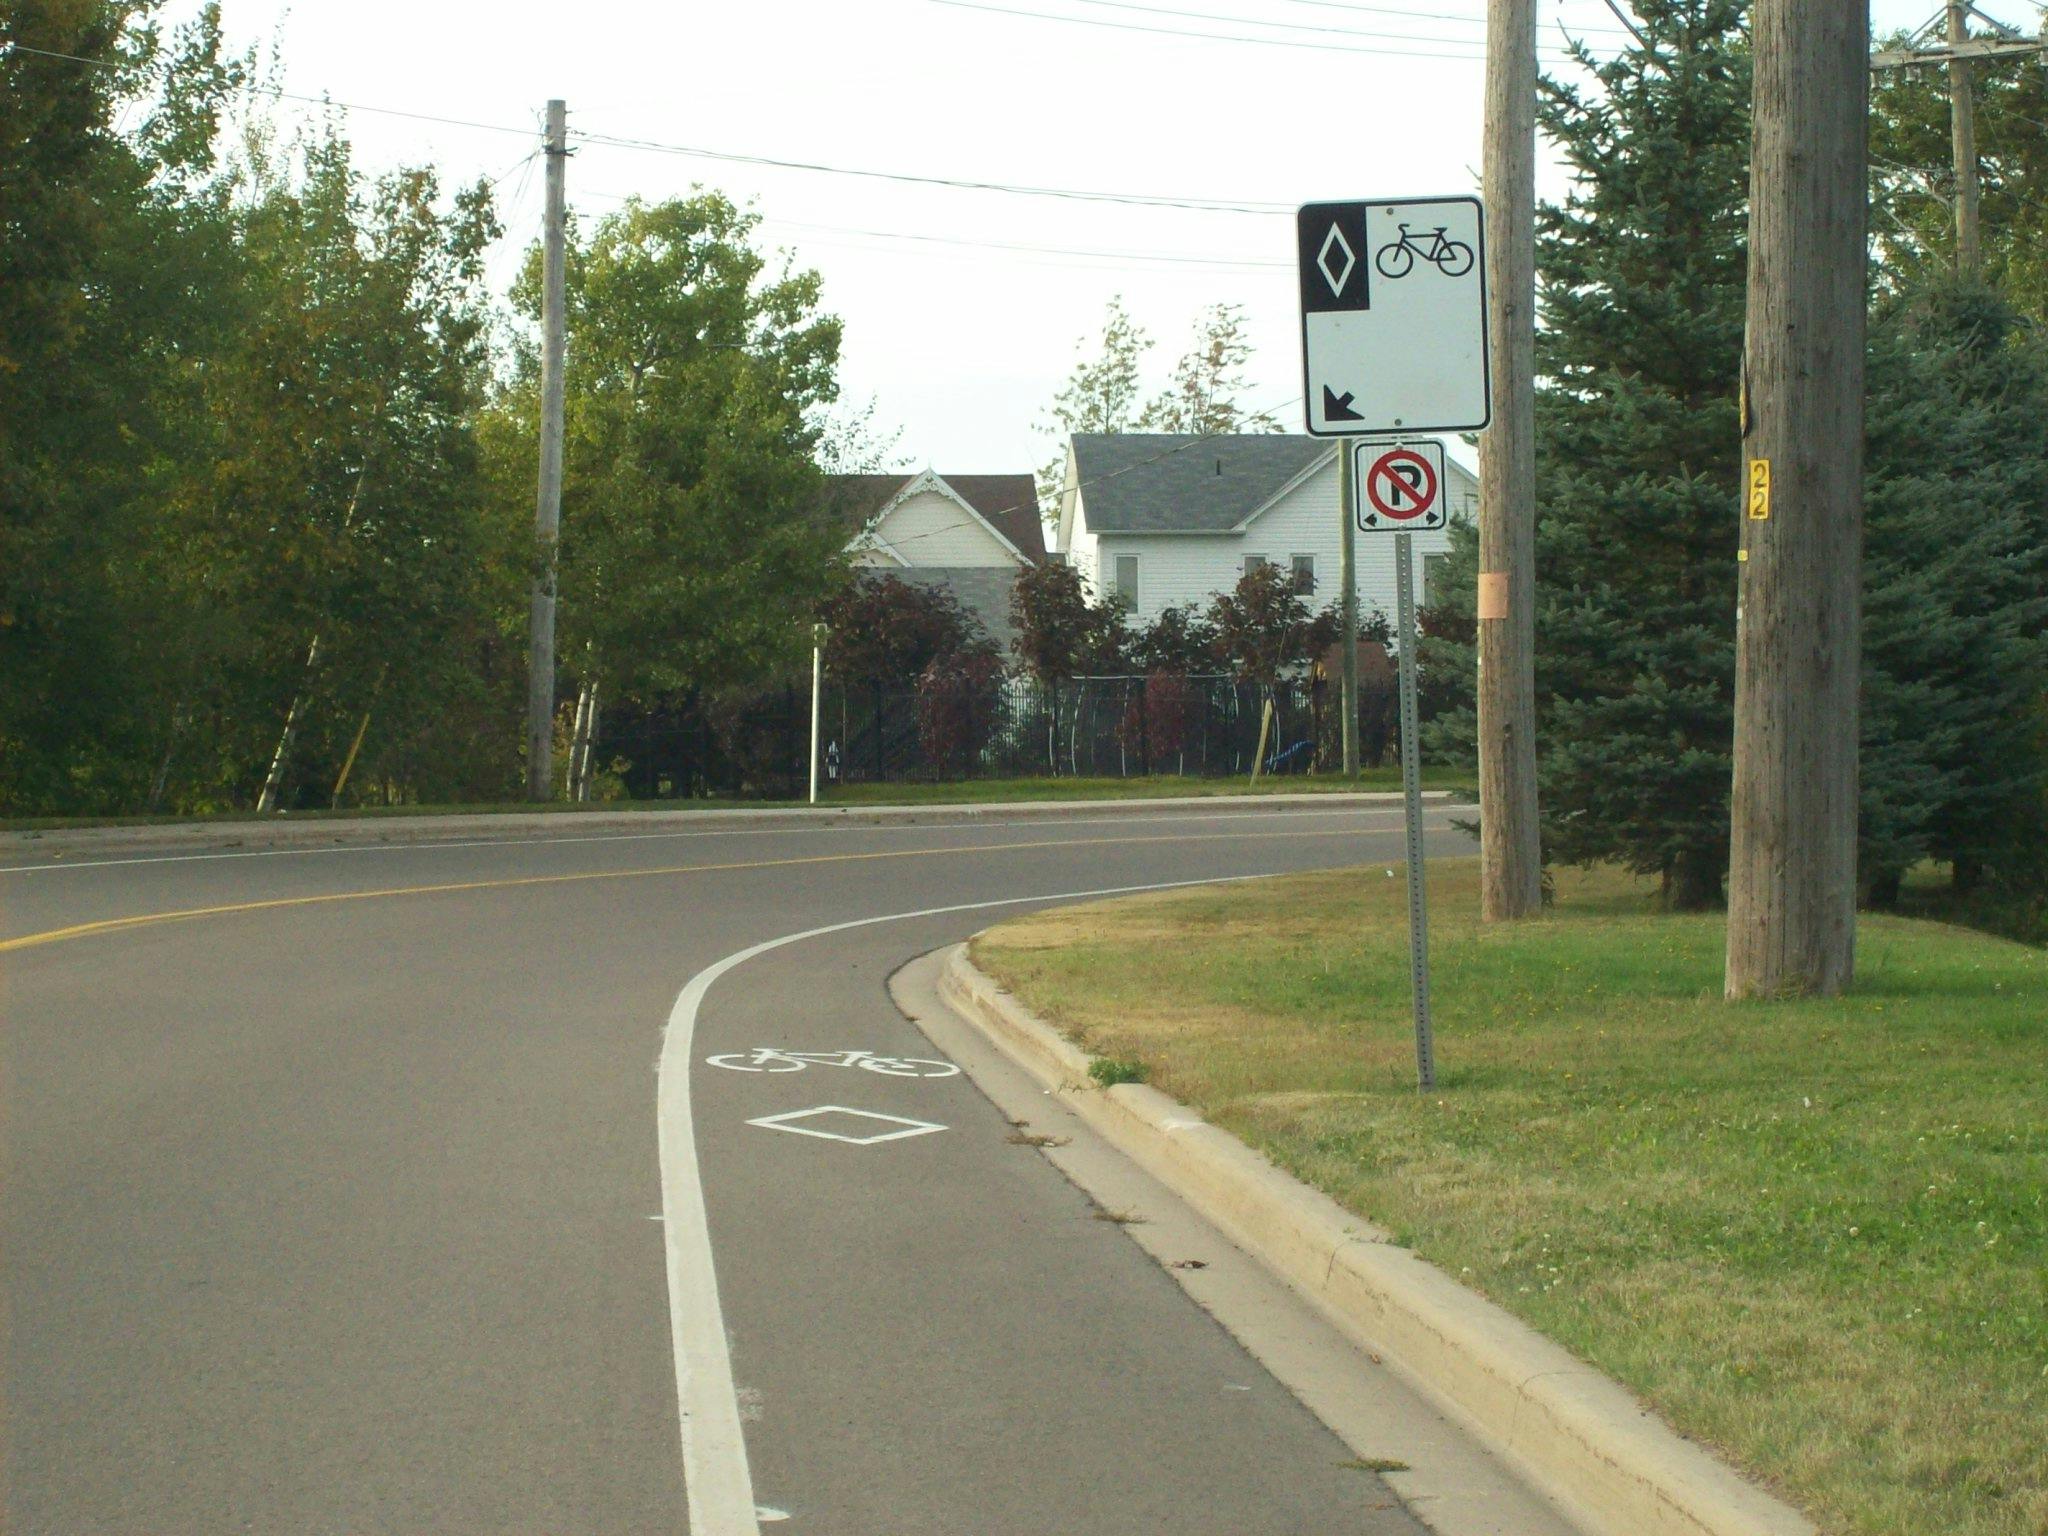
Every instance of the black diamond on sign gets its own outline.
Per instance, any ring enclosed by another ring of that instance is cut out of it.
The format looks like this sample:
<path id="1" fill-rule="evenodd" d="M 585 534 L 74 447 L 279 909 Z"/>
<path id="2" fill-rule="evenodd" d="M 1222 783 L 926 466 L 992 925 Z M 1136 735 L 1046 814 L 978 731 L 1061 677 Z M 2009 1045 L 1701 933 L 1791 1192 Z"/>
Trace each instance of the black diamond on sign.
<path id="1" fill-rule="evenodd" d="M 1300 287 L 1303 311 L 1311 313 L 1370 309 L 1370 263 L 1362 257 L 1370 248 L 1362 204 L 1315 204 L 1300 208 L 1297 218 Z"/>

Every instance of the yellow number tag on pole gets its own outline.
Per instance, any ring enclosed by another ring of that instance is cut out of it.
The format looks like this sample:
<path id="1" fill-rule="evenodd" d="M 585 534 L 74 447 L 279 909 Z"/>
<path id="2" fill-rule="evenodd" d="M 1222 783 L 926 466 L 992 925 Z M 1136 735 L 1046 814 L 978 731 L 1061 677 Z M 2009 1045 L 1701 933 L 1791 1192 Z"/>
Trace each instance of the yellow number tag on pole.
<path id="1" fill-rule="evenodd" d="M 1764 457 L 1750 460 L 1748 486 L 1747 515 L 1750 520 L 1766 520 L 1770 517 L 1771 493 L 1771 480 L 1770 461 Z"/>

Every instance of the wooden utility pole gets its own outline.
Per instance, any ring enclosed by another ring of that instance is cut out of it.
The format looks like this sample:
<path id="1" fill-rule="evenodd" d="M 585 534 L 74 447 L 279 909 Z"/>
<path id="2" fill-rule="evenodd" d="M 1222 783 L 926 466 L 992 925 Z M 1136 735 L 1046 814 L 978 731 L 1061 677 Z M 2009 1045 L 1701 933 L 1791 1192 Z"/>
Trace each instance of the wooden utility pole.
<path id="1" fill-rule="evenodd" d="M 1855 928 L 1866 233 L 1867 0 L 1759 0 L 1753 15 L 1754 95 L 1743 423 L 1744 476 L 1738 599 L 1731 864 L 1725 990 L 1729 997 L 1840 993 L 1852 980 Z"/>
<path id="2" fill-rule="evenodd" d="M 1536 0 L 1489 0 L 1483 181 L 1492 417 L 1480 445 L 1478 624 L 1478 723 L 1482 917 L 1489 921 L 1533 915 L 1541 906 L 1541 852 L 1536 783 L 1534 656 L 1534 203 L 1536 64 Z"/>
<path id="3" fill-rule="evenodd" d="M 546 134 L 546 217 L 544 239 L 540 445 L 535 525 L 535 569 L 531 592 L 529 635 L 530 663 L 527 733 L 527 797 L 544 802 L 552 797 L 552 751 L 555 692 L 555 620 L 556 568 L 563 467 L 565 323 L 565 172 L 567 155 L 564 101 L 557 99 L 548 102 Z"/>
<path id="4" fill-rule="evenodd" d="M 1902 46 L 1880 50 L 1870 58 L 1871 69 L 1947 64 L 1950 87 L 1957 273 L 1972 277 L 1981 271 L 1980 180 L 1975 130 L 1972 61 L 1987 58 L 2038 58 L 2048 66 L 2048 17 L 2044 17 L 2040 39 L 2029 39 L 2010 26 L 1977 10 L 1970 0 L 1947 0 L 1943 41 L 1931 39 L 1935 23 L 1931 21 Z M 1990 27 L 1993 35 L 1971 38 L 1966 24 L 1973 13 Z"/>
<path id="5" fill-rule="evenodd" d="M 1356 492 L 1350 440 L 1341 440 L 1338 445 L 1339 484 L 1341 615 L 1340 705 L 1342 712 L 1342 770 L 1347 779 L 1356 777 L 1360 770 L 1357 651 L 1359 623 L 1356 570 Z"/>
<path id="6" fill-rule="evenodd" d="M 1951 91 L 1951 122 L 1956 191 L 1955 215 L 1957 240 L 1956 263 L 1959 276 L 1975 276 L 1981 269 L 1979 234 L 1979 176 L 1970 63 L 1963 58 L 1951 58 L 1948 66 Z M 1947 35 L 1951 47 L 1968 41 L 1966 7 L 1961 0 L 1949 0 L 1947 7 Z"/>

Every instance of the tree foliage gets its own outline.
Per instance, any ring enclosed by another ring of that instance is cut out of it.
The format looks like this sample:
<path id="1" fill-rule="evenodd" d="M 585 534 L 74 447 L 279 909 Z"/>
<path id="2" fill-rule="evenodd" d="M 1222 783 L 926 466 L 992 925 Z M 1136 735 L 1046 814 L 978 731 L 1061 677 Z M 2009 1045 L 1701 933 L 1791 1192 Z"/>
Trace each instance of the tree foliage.
<path id="1" fill-rule="evenodd" d="M 1944 281 L 1885 304 L 1873 323 L 1868 431 L 1871 458 L 1866 517 L 1861 874 L 1866 897 L 1883 906 L 1896 898 L 1902 873 L 1923 858 L 1948 861 L 1964 886 L 1988 880 L 2012 892 L 2048 892 L 2048 337 L 1990 289 Z"/>
<path id="2" fill-rule="evenodd" d="M 1283 672 L 1307 664 L 1336 638 L 1338 620 L 1334 608 L 1316 613 L 1296 590 L 1290 572 L 1268 561 L 1246 571 L 1231 591 L 1214 597 L 1208 615 L 1215 655 L 1242 679 L 1269 688 L 1275 685 Z"/>
<path id="3" fill-rule="evenodd" d="M 1119 294 L 1107 303 L 1102 330 L 1090 353 L 1086 339 L 1076 344 L 1083 354 L 1056 395 L 1041 427 L 1056 439 L 1053 457 L 1037 472 L 1041 505 L 1052 508 L 1061 486 L 1067 438 L 1076 433 L 1120 433 L 1132 431 L 1184 434 L 1278 433 L 1282 426 L 1270 413 L 1244 404 L 1245 370 L 1254 352 L 1246 333 L 1243 306 L 1219 302 L 1199 312 L 1193 323 L 1189 346 L 1176 363 L 1165 386 L 1147 398 L 1144 361 L 1154 344 L 1150 336 L 1128 313 Z"/>
<path id="4" fill-rule="evenodd" d="M 995 651 L 980 623 L 943 587 L 907 582 L 888 573 L 858 572 L 825 599 L 818 612 L 828 628 L 824 656 L 827 669 L 839 681 L 875 686 L 900 684 L 923 675 L 932 665 L 965 654 Z"/>
<path id="5" fill-rule="evenodd" d="M 1943 66 L 1882 69 L 1873 73 L 1870 128 L 1871 220 L 1880 284 L 1893 298 L 1954 274 L 1956 244 L 1949 74 Z M 2048 73 L 2036 58 L 1979 58 L 1970 64 L 1980 179 L 1980 231 L 1985 277 L 2003 292 L 2008 302 L 2037 320 L 2048 321 Z"/>
<path id="6" fill-rule="evenodd" d="M 1190 346 L 1175 365 L 1169 385 L 1149 402 L 1137 420 L 1141 429 L 1154 432 L 1203 435 L 1281 431 L 1280 423 L 1268 411 L 1247 409 L 1240 400 L 1248 384 L 1243 373 L 1253 351 L 1245 330 L 1243 306 L 1220 302 L 1203 311 L 1195 321 Z"/>
<path id="7" fill-rule="evenodd" d="M 1020 571 L 1012 591 L 1013 648 L 1023 669 L 1038 680 L 1055 685 L 1074 676 L 1121 671 L 1128 642 L 1124 611 L 1111 599 L 1091 596 L 1078 571 L 1069 564 L 1049 562 Z"/>
<path id="8" fill-rule="evenodd" d="M 574 338 L 566 373 L 567 421 L 560 563 L 560 656 L 573 674 L 627 697 L 762 680 L 792 661 L 808 642 L 807 628 L 790 617 L 811 611 L 839 577 L 842 556 L 819 505 L 817 411 L 834 399 L 840 322 L 819 312 L 820 280 L 813 271 L 771 274 L 750 240 L 758 218 L 709 191 L 687 199 L 628 204 L 573 240 L 567 264 L 567 317 Z M 537 365 L 529 351 L 503 408 L 526 417 L 536 409 Z M 513 294 L 522 314 L 538 319 L 541 257 L 536 247 Z"/>
<path id="9" fill-rule="evenodd" d="M 1612 859 L 1664 877 L 1671 901 L 1688 907 L 1716 901 L 1726 869 L 1739 459 L 1736 375 L 1743 315 L 1747 54 L 1734 4 L 1668 3 L 1638 7 L 1656 59 L 1635 50 L 1598 70 L 1597 89 L 1546 85 L 1544 121 L 1577 173 L 1571 200 L 1545 211 L 1538 263 L 1546 327 L 1539 333 L 1538 730 L 1547 852 L 1569 861 Z M 1958 879 L 2040 890 L 2048 755 L 2042 650 L 2048 643 L 2048 406 L 2042 393 L 2048 341 L 2008 298 L 1932 269 L 1890 275 L 1872 327 L 1867 407 L 1860 860 L 1867 899 L 1891 900 L 1904 870 L 1923 857 L 1950 861 Z M 1432 749 L 1470 761 L 1476 540 L 1454 528 L 1448 599 L 1425 616 L 1424 687 Z"/>
<path id="10" fill-rule="evenodd" d="M 214 6 L 171 28 L 157 0 L 15 0 L 0 10 L 0 811 L 54 813 L 216 809 L 252 803 L 291 720 L 283 803 L 326 804 L 346 763 L 358 792 L 445 799 L 503 796 L 517 784 L 535 459 L 531 348 L 498 357 L 481 256 L 499 232 L 486 188 L 444 188 L 426 168 L 365 177 L 331 114 L 282 130 L 247 61 L 224 53 Z M 628 207 L 576 249 L 572 442 L 562 614 L 565 659 L 619 689 L 749 681 L 802 646 L 802 620 L 834 575 L 837 545 L 806 524 L 818 452 L 868 453 L 873 437 L 856 416 L 821 446 L 815 413 L 833 398 L 838 325 L 819 313 L 815 275 L 768 271 L 747 240 L 752 220 L 711 194 L 679 204 Z"/>
<path id="11" fill-rule="evenodd" d="M 1662 878 L 1673 905 L 1692 908 L 1717 900 L 1727 856 L 1732 717 L 1736 523 L 1731 511 L 1741 452 L 1736 397 L 1742 332 L 1750 69 L 1738 0 L 1655 0 L 1636 9 L 1649 43 L 1602 64 L 1581 53 L 1584 83 L 1545 81 L 1540 119 L 1575 174 L 1567 200 L 1539 211 L 1538 595 L 1539 770 L 1547 849 L 1566 862 L 1614 861 Z"/>

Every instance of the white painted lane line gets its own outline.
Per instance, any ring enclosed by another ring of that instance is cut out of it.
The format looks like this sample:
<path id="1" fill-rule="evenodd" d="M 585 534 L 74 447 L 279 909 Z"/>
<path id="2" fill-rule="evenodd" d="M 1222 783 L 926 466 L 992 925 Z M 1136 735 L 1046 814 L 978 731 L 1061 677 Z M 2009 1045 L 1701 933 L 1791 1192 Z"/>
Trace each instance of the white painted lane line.
<path id="1" fill-rule="evenodd" d="M 977 819 L 956 821 L 881 823 L 835 821 L 749 828 L 707 828 L 660 832 L 576 835 L 521 838 L 490 838 L 149 855 L 95 860 L 65 860 L 0 867 L 0 876 L 145 865 L 305 856 L 675 840 L 702 838 L 788 835 L 817 830 L 850 832 L 977 831 L 1049 824 L 1061 826 L 1126 825 L 1130 817 L 1067 817 L 1049 814 L 1001 821 Z M 1163 822 L 1286 819 L 1309 817 L 1400 818 L 1401 806 L 1338 806 L 1266 811 L 1149 812 L 1145 819 Z M 1432 804 L 1424 812 L 1454 809 Z"/>
<path id="2" fill-rule="evenodd" d="M 699 1009 L 714 982 L 752 958 L 800 941 L 875 925 L 1014 905 L 1074 901 L 1168 889 L 1235 883 L 1262 876 L 1234 875 L 994 899 L 853 919 L 783 935 L 729 954 L 691 977 L 678 996 L 665 1027 L 657 1070 L 657 1134 L 670 1317 L 689 1528 L 693 1536 L 759 1536 L 759 1524 L 716 1276 L 695 1136 L 689 1066 Z"/>

